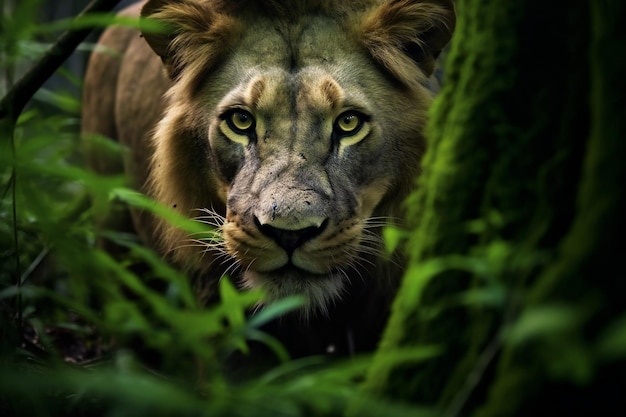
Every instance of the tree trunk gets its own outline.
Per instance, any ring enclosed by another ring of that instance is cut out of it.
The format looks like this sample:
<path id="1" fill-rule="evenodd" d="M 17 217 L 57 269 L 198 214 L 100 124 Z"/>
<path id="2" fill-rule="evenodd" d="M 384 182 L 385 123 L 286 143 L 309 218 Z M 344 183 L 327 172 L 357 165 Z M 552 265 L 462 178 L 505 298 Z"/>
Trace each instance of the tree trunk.
<path id="1" fill-rule="evenodd" d="M 626 356 L 626 303 L 622 301 L 626 280 L 619 264 L 626 205 L 624 200 L 626 120 L 626 46 L 623 25 L 626 7 L 622 0 L 599 0 L 560 2 L 536 2 L 513 0 L 458 0 L 459 21 L 446 66 L 448 75 L 431 116 L 428 151 L 418 189 L 410 202 L 414 226 L 407 247 L 412 263 L 393 306 L 392 316 L 365 384 L 366 389 L 437 408 L 443 415 L 562 415 L 570 411 L 596 412 L 620 405 L 619 385 L 624 386 L 624 360 Z M 420 365 L 392 367 L 385 358 L 398 348 L 436 344 L 443 354 Z"/>

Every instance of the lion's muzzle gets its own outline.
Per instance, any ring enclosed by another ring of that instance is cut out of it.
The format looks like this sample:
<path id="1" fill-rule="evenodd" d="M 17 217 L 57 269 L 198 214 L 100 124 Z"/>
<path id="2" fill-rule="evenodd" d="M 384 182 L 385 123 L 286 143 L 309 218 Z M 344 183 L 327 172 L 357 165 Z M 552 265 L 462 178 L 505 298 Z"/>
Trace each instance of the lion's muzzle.
<path id="1" fill-rule="evenodd" d="M 320 235 L 323 231 L 328 223 L 328 219 L 322 222 L 321 226 L 312 226 L 294 230 L 283 229 L 275 227 L 270 224 L 263 224 L 255 217 L 255 224 L 262 234 L 272 239 L 282 248 L 286 251 L 288 256 L 291 258 L 295 250 L 308 241 Z"/>

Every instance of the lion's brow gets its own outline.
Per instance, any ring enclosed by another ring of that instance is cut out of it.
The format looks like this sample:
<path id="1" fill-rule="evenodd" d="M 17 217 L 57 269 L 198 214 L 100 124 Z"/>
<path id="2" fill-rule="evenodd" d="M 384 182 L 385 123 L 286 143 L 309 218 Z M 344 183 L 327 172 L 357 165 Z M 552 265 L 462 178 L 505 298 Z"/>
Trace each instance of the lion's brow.
<path id="1" fill-rule="evenodd" d="M 258 107 L 262 96 L 264 92 L 266 87 L 266 82 L 262 79 L 257 79 L 250 85 L 249 92 L 249 97 L 250 101 L 254 107 Z"/>
<path id="2" fill-rule="evenodd" d="M 320 89 L 324 98 L 330 103 L 330 107 L 333 108 L 337 106 L 341 102 L 343 98 L 343 94 L 341 89 L 336 82 L 330 79 L 324 79 L 320 85 Z"/>

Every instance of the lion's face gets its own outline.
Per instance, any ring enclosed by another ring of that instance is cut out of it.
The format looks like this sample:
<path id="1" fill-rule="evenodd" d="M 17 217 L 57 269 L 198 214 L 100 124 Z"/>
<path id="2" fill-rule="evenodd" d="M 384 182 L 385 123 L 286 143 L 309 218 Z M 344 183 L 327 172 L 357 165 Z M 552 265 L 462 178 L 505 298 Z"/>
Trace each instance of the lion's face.
<path id="1" fill-rule="evenodd" d="M 360 31 L 376 9 L 366 8 L 360 21 L 338 19 L 331 13 L 293 14 L 281 18 L 257 13 L 234 16 L 225 14 L 221 36 L 230 40 L 214 61 L 199 56 L 194 59 L 190 48 L 174 54 L 176 43 L 169 43 L 165 60 L 175 82 L 169 93 L 171 105 L 156 133 L 152 180 L 156 198 L 193 217 L 193 210 L 213 210 L 223 239 L 222 244 L 208 244 L 203 250 L 216 248 L 216 255 L 202 257 L 208 269 L 222 263 L 228 273 L 239 274 L 242 286 L 264 288 L 272 299 L 294 294 L 308 295 L 312 307 L 324 309 L 328 303 L 340 298 L 350 280 L 375 278 L 380 244 L 380 225 L 401 214 L 401 204 L 419 170 L 419 160 L 424 148 L 422 132 L 430 97 L 420 83 L 425 79 L 424 70 L 408 59 L 405 50 L 386 51 L 402 68 L 388 68 L 384 58 L 377 58 L 375 46 L 367 46 Z M 180 5 L 160 6 L 163 11 L 187 13 Z M 166 240 L 183 239 L 179 232 L 165 230 Z M 159 53 L 157 40 L 147 39 Z M 414 79 L 404 79 L 409 68 Z M 205 10 L 215 24 L 217 17 Z M 172 247 L 181 246 L 179 242 L 170 241 Z"/>

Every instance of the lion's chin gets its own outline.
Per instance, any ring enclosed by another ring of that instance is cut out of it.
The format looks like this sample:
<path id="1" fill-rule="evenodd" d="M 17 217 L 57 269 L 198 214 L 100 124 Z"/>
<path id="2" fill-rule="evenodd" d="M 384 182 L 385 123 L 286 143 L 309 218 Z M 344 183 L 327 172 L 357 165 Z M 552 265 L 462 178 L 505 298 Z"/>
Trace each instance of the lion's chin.
<path id="1" fill-rule="evenodd" d="M 262 288 L 267 294 L 267 301 L 270 302 L 290 296 L 299 295 L 304 295 L 307 301 L 301 312 L 306 316 L 328 313 L 328 307 L 341 298 L 347 284 L 346 279 L 341 272 L 337 272 L 326 274 L 314 274 L 293 266 L 287 266 L 273 271 L 263 272 L 248 270 L 242 276 L 242 286 L 249 289 Z"/>

